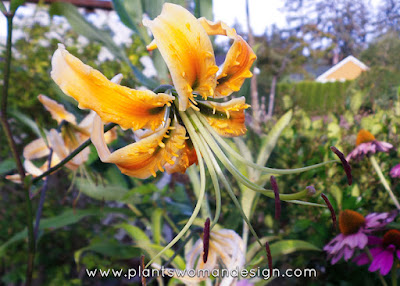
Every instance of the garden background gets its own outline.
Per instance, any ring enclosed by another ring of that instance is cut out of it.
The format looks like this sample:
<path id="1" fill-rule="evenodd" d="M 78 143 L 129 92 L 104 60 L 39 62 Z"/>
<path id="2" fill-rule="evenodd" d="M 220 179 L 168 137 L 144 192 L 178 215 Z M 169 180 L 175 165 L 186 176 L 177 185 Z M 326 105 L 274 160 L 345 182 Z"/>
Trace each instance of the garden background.
<path id="1" fill-rule="evenodd" d="M 388 153 L 378 153 L 376 157 L 384 175 L 398 198 L 400 191 L 399 179 L 389 177 L 389 170 L 399 163 L 400 81 L 400 4 L 391 0 L 381 0 L 375 11 L 365 0 L 315 1 L 285 0 L 284 12 L 288 20 L 288 28 L 281 29 L 274 26 L 261 35 L 253 35 L 250 28 L 234 27 L 252 46 L 258 57 L 253 68 L 254 77 L 246 80 L 238 94 L 243 95 L 251 106 L 246 115 L 248 133 L 236 140 L 228 140 L 232 147 L 254 160 L 275 168 L 297 168 L 336 159 L 329 147 L 334 145 L 346 155 L 354 148 L 359 129 L 367 129 L 380 141 L 390 142 L 395 148 Z M 29 186 L 34 217 L 40 204 L 40 193 L 44 184 L 48 184 L 36 242 L 32 285 L 127 285 L 141 281 L 111 278 L 88 278 L 85 269 L 138 268 L 141 254 L 148 260 L 162 249 L 176 234 L 191 214 L 196 201 L 193 173 L 166 175 L 159 173 L 157 177 L 141 180 L 122 175 L 116 166 L 102 163 L 92 145 L 89 160 L 75 172 L 63 168 L 50 176 L 47 182 L 38 182 Z M 4 2 L 7 11 L 17 10 L 18 5 L 26 5 L 33 12 L 28 16 L 16 12 L 14 19 L 14 35 L 8 93 L 8 120 L 20 157 L 27 144 L 43 135 L 45 129 L 57 128 L 57 124 L 37 99 L 40 93 L 61 103 L 80 120 L 88 113 L 77 108 L 74 100 L 64 94 L 50 78 L 51 58 L 59 43 L 63 43 L 71 53 L 109 78 L 121 72 L 124 76 L 121 84 L 134 88 L 170 82 L 168 71 L 158 52 L 147 53 L 146 46 L 152 38 L 141 24 L 143 16 L 153 19 L 160 13 L 164 0 L 116 0 L 108 3 L 116 13 L 87 6 L 79 9 L 68 2 L 36 1 L 34 5 L 18 1 Z M 368 271 L 368 267 L 342 261 L 332 266 L 322 248 L 339 232 L 332 229 L 331 214 L 327 208 L 282 202 L 281 220 L 274 220 L 274 200 L 258 194 L 247 203 L 249 193 L 243 185 L 235 184 L 234 189 L 259 236 L 270 244 L 274 266 L 279 269 L 314 268 L 318 274 L 315 278 L 279 278 L 255 281 L 256 285 L 376 285 L 380 283 L 377 275 Z M 351 209 L 366 215 L 372 212 L 386 212 L 395 209 L 369 160 L 352 163 L 353 185 L 348 185 L 341 164 L 332 164 L 298 174 L 277 176 L 279 188 L 284 194 L 300 191 L 311 185 L 315 187 L 317 193 L 306 200 L 313 203 L 323 203 L 320 194 L 325 193 L 336 211 Z M 26 225 L 26 197 L 22 187 L 6 179 L 7 175 L 16 174 L 16 167 L 6 136 L 0 136 L 0 285 L 23 285 L 26 281 L 28 243 Z M 354 81 L 321 83 L 315 81 L 317 72 L 330 67 L 335 57 L 342 59 L 350 55 L 355 56 L 370 68 Z M 226 193 L 222 191 L 222 210 L 218 225 L 241 234 L 246 228 L 240 213 Z M 250 233 L 248 240 L 247 267 L 268 268 L 267 258 Z M 186 7 L 197 17 L 213 18 L 212 0 L 172 1 Z M 131 32 L 127 45 L 114 42 L 118 29 L 111 29 L 107 22 L 114 16 Z M 177 251 L 173 267 L 185 268 L 183 239 L 161 258 L 164 263 Z M 133 141 L 132 132 L 117 129 L 119 138 L 110 145 L 115 150 Z M 0 47 L 0 75 L 3 93 L 7 59 L 7 48 L 4 39 Z M 217 60 L 225 54 L 231 44 L 216 37 L 213 42 Z M 193 236 L 199 237 L 195 230 L 204 226 L 204 216 L 199 217 L 192 228 Z M 207 202 L 214 209 L 213 186 L 209 184 Z M 269 174 L 252 179 L 263 185 L 269 185 Z M 180 280 L 166 279 L 164 283 L 177 286 Z M 248 176 L 252 172 L 243 165 L 240 171 Z M 388 284 L 400 276 L 397 268 L 397 276 L 387 277 Z M 400 229 L 399 218 L 390 227 Z"/>

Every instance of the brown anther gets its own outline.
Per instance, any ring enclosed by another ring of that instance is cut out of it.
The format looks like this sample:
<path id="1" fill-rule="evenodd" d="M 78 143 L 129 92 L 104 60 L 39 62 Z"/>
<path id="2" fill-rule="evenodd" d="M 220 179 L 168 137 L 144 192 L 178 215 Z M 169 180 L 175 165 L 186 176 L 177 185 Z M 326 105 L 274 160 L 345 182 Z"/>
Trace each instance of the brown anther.
<path id="1" fill-rule="evenodd" d="M 345 157 L 336 147 L 332 146 L 329 148 L 338 156 L 341 161 L 343 167 L 347 177 L 348 185 L 352 185 L 352 179 L 351 168 L 349 164 L 345 158 Z"/>
<path id="2" fill-rule="evenodd" d="M 337 226 L 336 222 L 337 218 L 336 220 L 336 215 L 332 205 L 329 200 L 325 194 L 321 193 L 321 196 L 325 202 L 329 210 L 330 210 L 332 222 L 333 224 L 333 229 L 336 230 Z"/>
<path id="3" fill-rule="evenodd" d="M 141 278 L 142 286 L 146 286 L 146 277 L 143 275 L 144 273 L 145 266 L 144 261 L 145 257 L 143 254 L 141 257 Z"/>
<path id="4" fill-rule="evenodd" d="M 345 234 L 346 235 L 353 234 L 359 231 L 359 230 L 365 223 L 365 218 L 359 213 L 355 211 L 351 210 L 345 210 L 340 213 L 339 218 L 339 226 L 341 233 Z"/>
<path id="5" fill-rule="evenodd" d="M 391 229 L 386 232 L 383 237 L 383 244 L 385 247 L 391 245 L 391 244 L 396 246 L 399 250 L 400 248 L 400 232 L 399 230 Z"/>
<path id="6" fill-rule="evenodd" d="M 203 262 L 206 263 L 208 258 L 209 247 L 210 231 L 210 220 L 211 219 L 207 218 L 204 225 L 203 234 Z"/>
<path id="7" fill-rule="evenodd" d="M 272 273 L 273 269 L 272 261 L 272 257 L 269 244 L 267 241 L 265 244 L 265 248 L 267 253 L 268 265 L 269 268 L 271 273 Z"/>
<path id="8" fill-rule="evenodd" d="M 274 176 L 271 176 L 270 179 L 271 185 L 274 192 L 275 198 L 275 219 L 279 220 L 281 213 L 281 204 L 279 195 L 279 191 L 278 186 L 276 180 Z"/>

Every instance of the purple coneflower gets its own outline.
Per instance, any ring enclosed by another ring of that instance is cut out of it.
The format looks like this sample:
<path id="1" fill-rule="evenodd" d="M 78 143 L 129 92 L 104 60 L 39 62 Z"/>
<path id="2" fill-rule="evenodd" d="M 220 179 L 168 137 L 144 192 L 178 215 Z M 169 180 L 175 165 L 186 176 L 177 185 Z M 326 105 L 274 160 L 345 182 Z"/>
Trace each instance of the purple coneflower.
<path id="1" fill-rule="evenodd" d="M 398 164 L 392 168 L 390 172 L 390 176 L 393 178 L 400 178 L 400 164 Z"/>
<path id="2" fill-rule="evenodd" d="M 389 143 L 381 141 L 377 141 L 374 136 L 368 130 L 361 129 L 358 133 L 356 141 L 356 148 L 347 155 L 346 160 L 349 161 L 350 159 L 357 160 L 361 160 L 364 156 L 377 153 L 375 152 L 387 152 L 394 147 Z"/>
<path id="3" fill-rule="evenodd" d="M 359 265 L 363 265 L 367 264 L 371 262 L 368 271 L 373 272 L 379 270 L 381 275 L 385 276 L 389 273 L 397 256 L 400 261 L 400 230 L 391 230 L 386 232 L 382 239 L 377 237 L 369 237 L 369 244 L 377 244 L 378 246 L 371 248 L 370 252 L 372 256 L 372 263 L 366 253 L 364 253 L 355 258 L 354 261 Z"/>
<path id="4" fill-rule="evenodd" d="M 339 228 L 341 233 L 338 235 L 325 246 L 324 249 L 328 254 L 328 258 L 331 262 L 333 264 L 337 263 L 342 257 L 347 261 L 352 257 L 356 249 L 362 249 L 368 244 L 368 234 L 374 231 L 380 230 L 389 223 L 393 221 L 397 214 L 397 212 L 385 213 L 371 213 L 364 218 L 360 213 L 350 210 L 345 210 L 340 213 L 339 220 Z"/>

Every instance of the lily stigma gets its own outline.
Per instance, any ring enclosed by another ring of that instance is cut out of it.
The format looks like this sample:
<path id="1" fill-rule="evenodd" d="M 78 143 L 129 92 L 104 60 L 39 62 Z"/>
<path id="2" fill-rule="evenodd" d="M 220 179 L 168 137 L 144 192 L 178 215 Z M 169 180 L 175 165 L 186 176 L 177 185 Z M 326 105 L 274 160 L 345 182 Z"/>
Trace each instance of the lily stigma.
<path id="1" fill-rule="evenodd" d="M 95 118 L 91 138 L 101 160 L 106 163 L 113 163 L 126 175 L 144 179 L 165 169 L 168 173 L 183 172 L 196 162 L 200 170 L 199 183 L 196 187 L 197 203 L 190 218 L 176 237 L 156 256 L 148 263 L 146 268 L 165 251 L 173 246 L 187 231 L 193 223 L 201 208 L 206 192 L 206 166 L 215 190 L 216 206 L 211 228 L 218 222 L 221 210 L 221 200 L 220 183 L 222 184 L 239 210 L 254 236 L 257 236 L 235 195 L 231 184 L 221 167 L 222 164 L 238 182 L 253 190 L 271 198 L 275 197 L 274 192 L 256 184 L 242 174 L 228 157 L 228 155 L 257 170 L 266 173 L 278 175 L 299 173 L 338 161 L 334 160 L 298 169 L 274 169 L 260 166 L 246 159 L 234 150 L 222 137 L 232 137 L 244 135 L 246 131 L 245 120 L 245 111 L 249 106 L 243 97 L 222 101 L 226 97 L 239 90 L 245 79 L 252 76 L 250 69 L 257 56 L 242 37 L 233 29 L 221 22 L 213 23 L 203 18 L 197 19 L 183 7 L 166 2 L 160 15 L 153 20 L 145 20 L 143 24 L 150 29 L 154 36 L 154 40 L 148 47 L 149 51 L 158 48 L 169 69 L 173 85 L 163 85 L 153 90 L 137 90 L 122 86 L 109 80 L 98 71 L 83 63 L 67 51 L 61 43 L 53 56 L 51 76 L 64 93 L 78 101 L 80 108 L 93 110 L 98 114 Z M 124 129 L 133 129 L 138 140 L 111 153 L 105 141 L 103 131 L 104 124 L 109 122 L 117 124 Z M 209 35 L 225 35 L 233 42 L 220 69 L 216 66 L 214 52 Z M 294 194 L 280 194 L 280 200 L 302 203 L 300 199 L 308 197 L 308 189 Z"/>

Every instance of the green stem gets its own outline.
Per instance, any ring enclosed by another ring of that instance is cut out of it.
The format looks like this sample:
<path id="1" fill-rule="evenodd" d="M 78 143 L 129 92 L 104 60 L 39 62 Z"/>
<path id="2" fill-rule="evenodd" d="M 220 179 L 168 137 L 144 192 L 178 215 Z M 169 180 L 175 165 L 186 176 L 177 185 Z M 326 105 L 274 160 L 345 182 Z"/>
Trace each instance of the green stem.
<path id="1" fill-rule="evenodd" d="M 389 184 L 385 178 L 379 165 L 374 156 L 371 156 L 370 159 L 372 165 L 377 173 L 380 180 L 382 184 L 389 194 L 389 195 L 393 201 L 396 207 L 396 208 L 400 210 L 400 205 L 396 197 L 393 193 L 389 185 Z"/>
<path id="2" fill-rule="evenodd" d="M 308 171 L 328 164 L 340 162 L 339 160 L 333 160 L 320 163 L 313 165 L 300 168 L 290 169 L 279 169 L 264 167 L 257 164 L 248 160 L 239 154 L 221 138 L 218 134 L 209 124 L 203 115 L 198 115 L 198 117 L 201 121 L 205 127 L 217 141 L 225 151 L 229 153 L 238 160 L 255 169 L 261 171 L 265 173 L 278 175 L 279 174 L 295 174 Z"/>
<path id="3" fill-rule="evenodd" d="M 11 67 L 12 53 L 12 40 L 13 18 L 14 15 L 11 11 L 5 14 L 7 21 L 7 36 L 6 49 L 4 73 L 4 80 L 0 116 L 0 120 L 13 156 L 16 163 L 17 169 L 24 186 L 26 209 L 26 221 L 28 232 L 28 256 L 26 276 L 26 285 L 31 285 L 34 264 L 35 250 L 35 240 L 33 230 L 33 223 L 32 206 L 29 191 L 29 184 L 25 180 L 25 171 L 23 166 L 8 122 L 7 113 L 7 109 L 9 85 Z"/>
<path id="4" fill-rule="evenodd" d="M 394 258 L 393 266 L 392 267 L 391 272 L 392 286 L 397 286 L 397 268 L 398 262 L 396 258 Z"/>
<path id="5" fill-rule="evenodd" d="M 90 139 L 88 139 L 73 151 L 66 157 L 56 165 L 49 169 L 39 176 L 35 177 L 32 181 L 32 183 L 35 183 L 39 181 L 43 178 L 49 175 L 63 166 L 71 160 L 82 151 L 87 147 L 91 145 L 92 143 Z M 111 129 L 117 125 L 114 123 L 110 123 L 105 126 L 104 131 L 105 132 L 109 131 Z"/>

